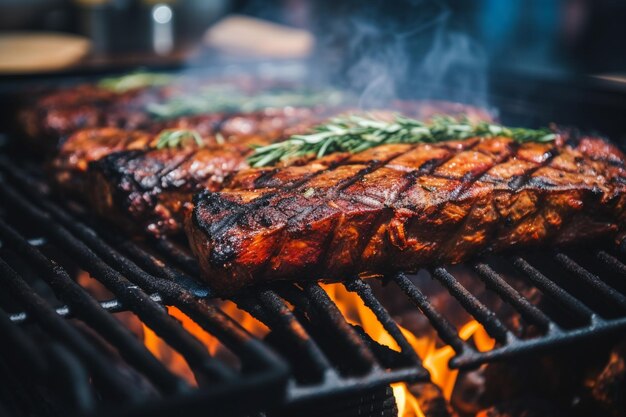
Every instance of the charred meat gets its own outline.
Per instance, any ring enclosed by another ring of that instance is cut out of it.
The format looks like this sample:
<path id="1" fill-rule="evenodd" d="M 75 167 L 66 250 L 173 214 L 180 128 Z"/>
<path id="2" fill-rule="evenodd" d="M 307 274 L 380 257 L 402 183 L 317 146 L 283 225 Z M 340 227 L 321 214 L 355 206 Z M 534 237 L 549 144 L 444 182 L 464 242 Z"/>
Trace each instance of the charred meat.
<path id="1" fill-rule="evenodd" d="M 480 252 L 547 243 L 559 244 L 614 235 L 623 227 L 626 219 L 626 173 L 621 152 L 603 140 L 595 138 L 567 139 L 562 134 L 552 143 L 518 143 L 506 137 L 486 138 L 434 144 L 398 144 L 381 146 L 353 155 L 337 154 L 304 166 L 245 170 L 237 174 L 221 192 L 203 191 L 194 198 L 195 207 L 186 217 L 186 232 L 206 279 L 216 289 L 228 293 L 260 281 L 301 278 L 337 280 L 354 274 L 367 275 L 415 269 L 424 264 L 458 262 Z"/>
<path id="2" fill-rule="evenodd" d="M 68 135 L 80 129 L 100 127 L 113 127 L 125 129 L 137 129 L 147 127 L 151 119 L 143 109 L 145 103 L 164 100 L 168 95 L 173 94 L 173 88 L 139 88 L 119 93 L 100 88 L 95 85 L 82 85 L 69 89 L 65 89 L 51 93 L 23 107 L 18 114 L 19 127 L 32 150 L 44 153 L 54 151 L 58 144 L 63 142 Z"/>
<path id="3" fill-rule="evenodd" d="M 307 108 L 268 109 L 250 114 L 230 115 L 215 125 L 213 134 L 204 137 L 205 147 L 189 146 L 160 149 L 128 150 L 113 153 L 90 164 L 88 176 L 89 180 L 88 193 L 95 209 L 102 215 L 120 224 L 142 229 L 157 235 L 175 233 L 182 230 L 182 209 L 191 202 L 194 193 L 204 188 L 215 190 L 220 188 L 225 176 L 247 167 L 246 157 L 251 151 L 253 145 L 267 144 L 294 133 L 304 130 L 318 121 L 320 116 L 316 110 Z"/>
<path id="4" fill-rule="evenodd" d="M 202 137 L 204 143 L 208 146 L 218 145 L 218 139 L 216 138 L 217 128 L 225 119 L 223 113 L 190 117 L 184 117 L 153 125 L 152 131 L 124 129 L 108 127 L 85 129 L 79 130 L 68 137 L 60 146 L 50 165 L 56 185 L 66 192 L 76 195 L 83 193 L 86 180 L 86 172 L 89 164 L 115 152 L 148 150 L 156 146 L 160 133 L 167 129 L 187 129 L 192 130 Z"/>

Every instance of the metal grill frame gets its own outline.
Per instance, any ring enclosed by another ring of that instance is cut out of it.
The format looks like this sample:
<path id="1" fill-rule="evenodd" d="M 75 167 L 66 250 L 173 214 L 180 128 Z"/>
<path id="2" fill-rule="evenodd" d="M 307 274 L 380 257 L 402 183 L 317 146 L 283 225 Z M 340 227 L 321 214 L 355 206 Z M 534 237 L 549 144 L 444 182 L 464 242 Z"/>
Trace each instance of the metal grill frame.
<path id="1" fill-rule="evenodd" d="M 303 283 L 297 288 L 290 284 L 246 291 L 233 299 L 236 303 L 300 348 L 319 380 L 312 384 L 299 384 L 293 378 L 288 382 L 286 400 L 291 404 L 305 402 L 318 398 L 377 387 L 399 381 L 413 382 L 426 381 L 429 377 L 419 358 L 381 302 L 377 299 L 368 283 L 353 277 L 343 284 L 347 290 L 357 293 L 401 349 L 399 355 L 406 365 L 392 370 L 384 369 L 363 339 L 347 322 L 322 288 L 314 282 Z M 587 338 L 626 328 L 626 317 L 605 319 L 540 272 L 522 256 L 515 255 L 513 264 L 531 283 L 560 304 L 571 314 L 587 322 L 586 327 L 564 330 L 510 285 L 486 262 L 474 262 L 472 268 L 487 287 L 508 303 L 529 323 L 545 332 L 542 336 L 529 339 L 519 339 L 480 301 L 444 267 L 431 268 L 430 273 L 499 344 L 491 351 L 479 352 L 469 343 L 460 339 L 456 328 L 436 310 L 425 295 L 403 272 L 390 278 L 428 319 L 441 339 L 455 350 L 455 355 L 450 362 L 451 367 L 464 369 L 473 368 L 481 364 L 546 350 Z M 7 176 L 19 183 L 20 191 L 38 199 L 38 209 L 5 180 L 0 181 L 0 195 L 18 205 L 23 212 L 36 217 L 59 235 L 62 245 L 72 241 L 87 252 L 91 250 L 115 272 L 128 278 L 127 286 L 137 283 L 142 290 L 137 301 L 123 298 L 100 303 L 99 307 L 112 313 L 128 308 L 128 302 L 137 302 L 140 308 L 150 305 L 177 305 L 193 319 L 201 323 L 210 315 L 201 301 L 215 297 L 207 286 L 193 278 L 199 272 L 192 256 L 169 240 L 155 242 L 156 250 L 180 269 L 171 268 L 123 236 L 118 238 L 104 231 L 96 232 L 84 223 L 80 213 L 70 206 L 62 208 L 42 195 L 44 185 L 10 162 L 3 160 L 1 164 Z M 306 328 L 305 310 L 315 311 L 325 327 L 332 330 L 342 344 L 353 352 L 360 377 L 343 378 Z M 626 298 L 564 253 L 557 252 L 554 259 L 577 279 L 592 287 L 600 296 L 626 311 Z M 597 256 L 609 269 L 626 276 L 626 265 L 609 253 L 599 250 Z M 73 317 L 75 307 L 69 304 L 56 310 L 56 316 Z M 36 312 L 11 315 L 11 322 L 21 322 Z M 219 365 L 215 364 L 207 368 L 222 377 Z M 5 238 L 8 226 L 0 222 L 0 234 Z M 117 252 L 105 242 L 112 239 L 121 252 Z M 81 298 L 72 294 L 69 298 L 74 304 Z M 287 301 L 298 308 L 292 311 L 288 308 Z M 96 270 L 96 275 L 107 271 Z"/>
<path id="2" fill-rule="evenodd" d="M 3 220 L 0 220 L 0 241 L 31 261 L 35 267 L 46 270 L 46 281 L 68 304 L 55 309 L 47 306 L 1 258 L 0 267 L 8 286 L 21 296 L 27 311 L 10 315 L 5 322 L 14 328 L 16 324 L 47 320 L 71 333 L 73 329 L 63 319 L 78 318 L 87 322 L 104 335 L 135 366 L 150 375 L 161 378 L 176 389 L 167 386 L 171 396 L 154 404 L 142 404 L 127 411 L 128 415 L 150 414 L 156 411 L 163 415 L 172 410 L 180 411 L 183 403 L 188 410 L 198 410 L 201 404 L 215 406 L 241 395 L 259 396 L 254 387 L 265 387 L 261 392 L 274 391 L 266 398 L 255 402 L 257 409 L 286 402 L 295 405 L 322 397 L 327 398 L 366 391 L 400 381 L 413 382 L 429 381 L 429 374 L 421 365 L 421 361 L 382 306 L 375 311 L 390 333 L 394 334 L 403 350 L 400 354 L 404 363 L 393 368 L 382 365 L 364 340 L 346 321 L 325 292 L 314 282 L 306 286 L 307 302 L 318 310 L 343 345 L 355 351 L 355 371 L 346 376 L 341 373 L 300 323 L 301 318 L 288 309 L 284 298 L 271 289 L 260 290 L 238 296 L 235 301 L 270 327 L 272 331 L 298 345 L 319 377 L 314 383 L 300 384 L 293 379 L 286 381 L 287 369 L 285 362 L 258 340 L 252 338 L 228 317 L 204 301 L 215 298 L 211 289 L 191 276 L 197 273 L 197 266 L 188 253 L 181 252 L 172 242 L 160 240 L 154 245 L 178 262 L 180 269 L 171 268 L 163 261 L 123 236 L 103 230 L 96 231 L 85 223 L 75 206 L 62 207 L 48 198 L 48 186 L 5 159 L 0 159 L 0 199 L 35 225 L 57 246 L 71 254 L 81 268 L 87 271 L 116 295 L 116 299 L 98 302 L 92 298 L 61 268 L 55 265 Z M 182 354 L 194 370 L 199 367 L 218 382 L 215 388 L 191 391 L 163 369 L 153 370 L 163 366 L 153 358 L 148 358 L 128 335 L 119 331 L 120 323 L 111 323 L 113 319 L 108 313 L 132 311 L 169 344 Z M 249 356 L 260 365 L 255 373 L 238 378 L 206 353 L 196 340 L 161 310 L 163 305 L 176 306 L 211 334 L 216 335 L 232 351 Z M 109 384 L 119 387 L 120 395 L 132 393 L 131 387 L 125 386 L 108 373 L 102 359 L 92 357 Z M 77 337 L 61 333 L 60 338 L 79 353 L 78 357 L 90 359 L 90 348 L 75 345 Z M 34 310 L 31 304 L 40 305 L 43 311 Z M 372 294 L 370 303 L 378 303 Z"/>

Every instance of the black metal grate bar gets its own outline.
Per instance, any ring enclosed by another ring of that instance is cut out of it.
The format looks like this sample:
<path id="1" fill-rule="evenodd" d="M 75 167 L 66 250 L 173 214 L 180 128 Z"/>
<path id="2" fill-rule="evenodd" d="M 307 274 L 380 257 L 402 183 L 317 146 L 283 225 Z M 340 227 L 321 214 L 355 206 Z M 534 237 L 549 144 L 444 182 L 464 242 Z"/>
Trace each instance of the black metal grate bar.
<path id="1" fill-rule="evenodd" d="M 3 336 L 3 343 L 0 343 L 0 352 L 4 358 L 9 358 L 12 363 L 19 364 L 19 368 L 30 370 L 32 375 L 36 377 L 40 377 L 45 374 L 48 365 L 44 356 L 31 339 L 26 336 L 21 328 L 17 326 L 3 310 L 0 310 L 0 332 Z"/>
<path id="2" fill-rule="evenodd" d="M 362 280 L 355 277 L 345 283 L 346 289 L 357 293 L 364 302 L 367 307 L 374 313 L 378 320 L 389 334 L 393 338 L 400 348 L 402 354 L 408 362 L 416 366 L 421 366 L 421 360 L 415 351 L 401 331 L 397 324 L 374 294 L 370 286 Z"/>
<path id="3" fill-rule="evenodd" d="M 35 293 L 4 260 L 0 258 L 0 280 L 5 288 L 22 303 L 25 309 L 38 319 L 43 329 L 55 338 L 69 346 L 76 352 L 91 369 L 95 376 L 104 383 L 118 399 L 128 402 L 139 401 L 139 397 L 128 383 L 113 371 L 109 363 L 92 348 L 81 334 L 67 322 L 60 318 L 53 309 L 49 307 L 46 301 Z"/>
<path id="4" fill-rule="evenodd" d="M 435 309 L 428 299 L 410 280 L 404 273 L 399 273 L 394 278 L 394 282 L 399 286 L 430 321 L 442 340 L 453 348 L 457 354 L 463 353 L 468 347 L 458 335 L 457 329 L 445 318 L 438 312 Z"/>
<path id="5" fill-rule="evenodd" d="M 625 296 L 603 282 L 600 278 L 584 268 L 571 258 L 563 253 L 557 253 L 555 256 L 556 261 L 560 264 L 567 270 L 593 288 L 596 293 L 600 294 L 607 300 L 614 303 L 622 309 L 622 311 L 626 310 L 626 296 Z"/>
<path id="6" fill-rule="evenodd" d="M 567 309 L 571 311 L 586 323 L 590 323 L 595 316 L 595 313 L 585 305 L 574 297 L 569 293 L 550 280 L 543 274 L 522 257 L 516 257 L 513 262 L 516 267 L 539 288 L 553 298 L 557 302 Z"/>
<path id="7" fill-rule="evenodd" d="M 257 297 L 264 309 L 270 313 L 265 316 L 266 323 L 275 329 L 279 329 L 291 342 L 296 344 L 302 348 L 320 379 L 324 378 L 327 373 L 333 370 L 332 364 L 316 343 L 312 339 L 302 325 L 279 296 L 272 291 L 268 290 L 262 290 L 258 292 Z"/>
<path id="8" fill-rule="evenodd" d="M 189 252 L 175 243 L 165 238 L 154 239 L 154 245 L 156 249 L 176 263 L 186 272 L 194 276 L 198 276 L 199 270 L 197 262 Z"/>
<path id="9" fill-rule="evenodd" d="M 456 278 L 444 268 L 440 267 L 434 269 L 432 273 L 464 307 L 465 309 L 481 323 L 489 334 L 500 343 L 504 344 L 514 337 L 510 331 L 506 327 L 496 316 L 494 312 L 490 310 L 456 280 Z"/>
<path id="10" fill-rule="evenodd" d="M 75 316 L 88 323 L 105 337 L 118 349 L 123 357 L 150 378 L 155 385 L 167 392 L 176 392 L 187 387 L 184 382 L 170 373 L 120 322 L 103 309 L 101 305 L 86 292 L 82 287 L 72 280 L 63 268 L 54 264 L 37 249 L 29 244 L 25 239 L 3 221 L 0 219 L 0 235 L 4 244 L 10 244 L 13 249 L 28 259 L 31 264 L 41 273 L 43 277 L 71 307 Z"/>
<path id="11" fill-rule="evenodd" d="M 612 255 L 603 250 L 597 252 L 597 259 L 601 261 L 604 264 L 610 269 L 624 277 L 626 277 L 626 265 L 622 262 Z"/>
<path id="12" fill-rule="evenodd" d="M 329 328 L 334 330 L 336 337 L 354 353 L 354 358 L 358 364 L 360 371 L 365 372 L 380 366 L 372 352 L 359 335 L 355 331 L 353 327 L 348 324 L 335 303 L 331 300 L 326 292 L 316 283 L 307 282 L 302 285 L 304 293 L 306 294 L 315 310 L 324 318 Z"/>
<path id="13" fill-rule="evenodd" d="M 128 311 L 118 299 L 113 299 L 99 302 L 102 309 L 110 313 L 116 313 L 126 311 Z M 65 305 L 54 309 L 59 316 L 66 318 L 71 318 L 75 317 L 73 309 L 67 305 Z M 17 323 L 27 322 L 29 320 L 30 316 L 24 312 L 18 312 L 20 313 L 11 314 L 10 318 L 12 322 Z M 151 294 L 150 298 L 157 303 L 161 303 L 162 299 L 160 295 L 156 294 Z"/>
<path id="14" fill-rule="evenodd" d="M 143 290 L 133 283 L 127 280 L 121 272 L 111 267 L 95 254 L 84 242 L 76 238 L 60 225 L 55 223 L 49 215 L 34 206 L 3 181 L 0 181 L 0 193 L 25 215 L 49 233 L 52 238 L 62 247 L 66 248 L 82 267 L 92 275 L 96 277 L 144 322 L 170 345 L 182 354 L 194 370 L 198 370 L 210 379 L 221 380 L 234 379 L 234 372 L 224 365 L 210 357 L 203 344 L 197 339 L 182 328 L 179 323 L 163 312 L 163 307 L 152 300 Z M 154 284 L 148 278 L 147 286 L 151 288 Z"/>
<path id="15" fill-rule="evenodd" d="M 556 325 L 546 315 L 506 282 L 499 274 L 488 265 L 484 263 L 478 263 L 473 266 L 483 280 L 487 284 L 489 288 L 495 291 L 505 300 L 515 307 L 525 320 L 538 326 L 544 331 L 548 331 L 551 327 Z"/>

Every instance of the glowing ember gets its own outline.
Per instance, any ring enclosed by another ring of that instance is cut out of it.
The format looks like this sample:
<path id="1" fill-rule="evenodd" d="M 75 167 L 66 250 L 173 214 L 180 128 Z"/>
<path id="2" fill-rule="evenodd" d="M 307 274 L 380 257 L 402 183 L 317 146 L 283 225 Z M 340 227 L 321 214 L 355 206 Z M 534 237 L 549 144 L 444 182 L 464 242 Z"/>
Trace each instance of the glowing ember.
<path id="1" fill-rule="evenodd" d="M 399 352 L 399 347 L 379 322 L 372 311 L 366 307 L 361 299 L 357 294 L 349 292 L 341 284 L 325 284 L 324 288 L 350 323 L 356 325 L 360 325 L 370 337 L 377 342 Z M 454 354 L 453 349 L 448 346 L 437 348 L 435 337 L 417 337 L 403 327 L 399 326 L 404 336 L 422 359 L 424 366 L 430 371 L 432 382 L 441 388 L 446 399 L 450 399 L 457 377 L 458 371 L 449 369 L 448 362 Z M 423 416 L 417 400 L 411 393 L 405 383 L 397 383 L 392 385 L 400 417 L 410 417 Z M 482 351 L 492 349 L 496 341 L 490 338 L 482 326 L 473 319 L 461 328 L 459 335 L 464 341 L 472 337 L 477 349 Z"/>
<path id="2" fill-rule="evenodd" d="M 197 385 L 196 379 L 184 358 L 161 339 L 148 327 L 142 323 L 144 340 L 144 343 L 151 353 L 167 366 L 171 371 L 184 379 L 193 386 Z M 175 307 L 167 307 L 169 314 L 173 317 L 180 321 L 185 330 L 192 334 L 205 345 L 209 353 L 214 356 L 219 356 L 225 353 L 226 349 L 217 338 L 203 330 L 199 325 L 181 311 Z M 234 303 L 230 301 L 225 301 L 220 304 L 220 308 L 236 322 L 246 329 L 252 334 L 258 338 L 262 338 L 269 332 L 268 328 L 245 311 L 238 309 Z"/>
<path id="3" fill-rule="evenodd" d="M 167 366 L 169 370 L 186 380 L 190 385 L 198 386 L 194 374 L 183 357 L 168 345 L 160 338 L 146 325 L 142 324 L 144 337 L 144 343 L 154 356 Z M 190 319 L 177 309 L 173 308 L 168 308 L 169 313 L 175 316 L 180 314 L 180 318 L 184 325 L 187 319 L 191 323 Z"/>
<path id="4" fill-rule="evenodd" d="M 436 338 L 432 335 L 418 337 L 400 325 L 399 327 L 407 340 L 423 360 L 423 364 L 431 374 L 432 382 L 440 387 L 446 400 L 450 399 L 459 371 L 448 369 L 448 362 L 455 353 L 450 346 L 438 347 Z M 342 284 L 324 284 L 323 288 L 337 305 L 339 309 L 350 324 L 361 326 L 373 340 L 396 351 L 400 350 L 399 346 L 385 330 L 371 310 L 365 306 L 361 298 L 357 294 L 347 291 Z M 143 324 L 144 342 L 148 349 L 172 371 L 193 385 L 197 383 L 192 371 L 182 356 L 170 347 L 151 330 Z M 226 350 L 215 337 L 206 332 L 196 323 L 175 307 L 168 307 L 169 314 L 181 322 L 182 326 L 204 344 L 210 354 L 219 356 Z M 229 301 L 225 301 L 220 304 L 220 308 L 235 321 L 256 337 L 262 338 L 269 333 L 269 329 L 246 312 L 237 308 L 235 304 Z M 418 400 L 404 383 L 397 383 L 392 385 L 400 417 L 423 417 Z M 495 342 L 478 322 L 473 320 L 463 325 L 458 334 L 464 340 L 472 339 L 477 349 L 482 351 L 492 349 Z"/>

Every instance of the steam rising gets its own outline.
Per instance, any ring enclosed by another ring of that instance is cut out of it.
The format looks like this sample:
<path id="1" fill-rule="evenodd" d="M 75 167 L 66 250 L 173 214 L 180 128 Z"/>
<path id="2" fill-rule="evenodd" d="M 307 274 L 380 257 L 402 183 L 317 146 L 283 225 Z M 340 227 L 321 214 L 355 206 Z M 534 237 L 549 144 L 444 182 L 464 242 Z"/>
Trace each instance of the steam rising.
<path id="1" fill-rule="evenodd" d="M 320 43 L 322 62 L 330 63 L 330 78 L 355 92 L 360 96 L 360 107 L 374 107 L 382 105 L 396 98 L 419 98 L 457 101 L 478 105 L 485 105 L 487 93 L 487 57 L 483 50 L 470 36 L 452 28 L 451 11 L 443 2 L 434 0 L 410 0 L 398 2 L 361 2 L 341 18 L 324 27 Z"/>

